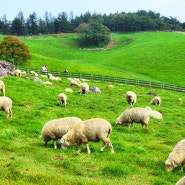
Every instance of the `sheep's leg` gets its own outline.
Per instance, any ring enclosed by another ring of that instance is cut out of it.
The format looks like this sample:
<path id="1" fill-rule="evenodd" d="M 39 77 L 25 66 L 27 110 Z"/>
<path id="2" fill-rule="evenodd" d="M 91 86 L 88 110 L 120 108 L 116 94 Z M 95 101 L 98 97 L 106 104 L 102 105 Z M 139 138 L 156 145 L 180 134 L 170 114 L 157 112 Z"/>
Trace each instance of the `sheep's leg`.
<path id="1" fill-rule="evenodd" d="M 88 154 L 92 153 L 91 152 L 90 148 L 89 147 L 88 143 L 87 142 L 86 146 Z"/>
<path id="2" fill-rule="evenodd" d="M 81 149 L 82 143 L 78 143 L 78 147 L 77 152 L 80 153 L 81 151 Z"/>
<path id="3" fill-rule="evenodd" d="M 114 154 L 114 151 L 111 141 L 108 143 L 109 148 L 112 154 L 113 152 Z"/>
<path id="4" fill-rule="evenodd" d="M 102 153 L 105 147 L 106 144 L 103 140 L 103 143 L 100 149 L 100 150 Z"/>
<path id="5" fill-rule="evenodd" d="M 13 110 L 9 109 L 9 117 L 12 118 L 12 111 Z"/>
<path id="6" fill-rule="evenodd" d="M 54 149 L 57 149 L 57 143 L 54 139 Z"/>

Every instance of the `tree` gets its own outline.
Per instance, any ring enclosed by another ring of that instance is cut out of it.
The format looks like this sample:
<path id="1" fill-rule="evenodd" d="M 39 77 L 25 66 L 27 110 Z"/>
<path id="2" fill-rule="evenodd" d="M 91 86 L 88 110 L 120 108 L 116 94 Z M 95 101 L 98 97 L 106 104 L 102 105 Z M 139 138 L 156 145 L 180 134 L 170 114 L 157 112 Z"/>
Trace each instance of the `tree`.
<path id="1" fill-rule="evenodd" d="M 25 64 L 27 60 L 31 59 L 32 56 L 30 54 L 27 46 L 18 39 L 14 37 L 10 36 L 6 36 L 0 44 L 0 59 L 5 60 L 14 64 L 15 61 L 15 64 Z"/>
<path id="2" fill-rule="evenodd" d="M 109 43 L 110 39 L 110 32 L 109 28 L 101 24 L 96 22 L 93 22 L 89 24 L 84 23 L 79 25 L 75 30 L 80 35 L 79 40 L 79 44 L 82 46 L 87 46 L 85 47 L 94 46 L 101 46 L 101 47 Z"/>

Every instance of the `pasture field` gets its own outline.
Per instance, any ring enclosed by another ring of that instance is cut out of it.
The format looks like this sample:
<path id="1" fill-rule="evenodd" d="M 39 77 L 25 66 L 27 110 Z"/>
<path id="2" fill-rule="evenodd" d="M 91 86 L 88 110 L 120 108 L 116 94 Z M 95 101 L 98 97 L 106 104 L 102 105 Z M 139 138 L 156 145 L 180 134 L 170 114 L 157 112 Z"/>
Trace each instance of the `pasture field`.
<path id="1" fill-rule="evenodd" d="M 66 93 L 68 98 L 67 104 L 66 108 L 59 106 L 57 95 L 65 90 L 69 86 L 69 82 L 65 77 L 60 81 L 52 81 L 54 85 L 48 86 L 30 80 L 31 76 L 27 73 L 25 78 L 18 78 L 14 76 L 6 77 L 2 79 L 5 83 L 6 87 L 6 96 L 12 98 L 13 102 L 13 119 L 7 119 L 4 112 L 0 110 L 0 184 L 13 185 L 57 185 L 61 184 L 72 185 L 113 185 L 117 184 L 134 185 L 173 185 L 184 175 L 179 166 L 171 172 L 165 172 L 164 162 L 178 141 L 184 139 L 185 133 L 185 94 L 181 92 L 177 92 L 160 89 L 117 84 L 112 83 L 114 88 L 109 87 L 110 83 L 91 81 L 88 82 L 90 86 L 96 86 L 100 88 L 102 92 L 101 94 L 90 94 L 80 95 L 78 87 L 72 86 L 74 93 Z M 50 70 L 62 71 L 67 68 L 71 72 L 76 72 L 92 74 L 98 74 L 152 81 L 156 81 L 183 86 L 185 79 L 184 74 L 185 56 L 185 34 L 174 32 L 148 32 L 131 34 L 113 33 L 112 36 L 113 41 L 107 50 L 86 50 L 75 47 L 76 34 L 70 34 L 46 35 L 27 37 L 19 37 L 23 42 L 27 44 L 33 57 L 29 64 L 23 67 L 36 69 L 40 69 L 42 65 L 46 64 Z M 100 117 L 109 121 L 113 128 L 111 135 L 111 140 L 115 151 L 112 155 L 107 146 L 103 152 L 99 151 L 101 144 L 91 142 L 89 143 L 92 153 L 88 155 L 84 144 L 81 153 L 76 153 L 76 145 L 73 145 L 66 150 L 61 150 L 58 141 L 58 149 L 54 150 L 52 140 L 46 147 L 40 137 L 42 127 L 47 121 L 68 116 L 75 116 L 84 120 L 95 117 Z M 138 96 L 137 102 L 133 107 L 142 107 L 149 106 L 163 114 L 163 120 L 150 119 L 148 129 L 142 128 L 140 124 L 134 124 L 134 128 L 129 128 L 126 126 L 118 127 L 115 123 L 116 118 L 126 109 L 132 107 L 125 101 L 125 93 L 129 90 L 134 91 Z M 159 94 L 163 102 L 160 107 L 154 106 L 149 104 L 153 96 L 147 95 L 148 92 L 155 92 Z M 49 80 L 38 76 L 44 81 Z M 4 36 L 0 36 L 1 41 Z"/>
<path id="2" fill-rule="evenodd" d="M 20 39 L 27 44 L 33 57 L 28 67 L 41 69 L 41 65 L 46 64 L 50 70 L 55 70 L 62 71 L 67 68 L 71 72 L 77 72 L 91 74 L 99 74 L 107 76 L 115 76 L 129 78 L 134 78 L 142 80 L 157 81 L 181 86 L 185 86 L 185 77 L 184 73 L 185 63 L 185 34 L 176 32 L 144 32 L 142 33 L 130 33 L 126 34 L 120 33 L 112 33 L 112 43 L 108 46 L 106 50 L 86 50 L 76 47 L 75 40 L 77 39 L 77 35 L 73 34 L 43 35 L 44 36 L 22 37 Z"/>
<path id="3" fill-rule="evenodd" d="M 13 119 L 7 119 L 4 112 L 0 111 L 0 136 L 1 140 L 0 145 L 0 184 L 13 185 L 36 185 L 57 185 L 61 184 L 76 185 L 113 185 L 117 184 L 134 185 L 172 185 L 185 174 L 178 167 L 171 172 L 165 172 L 164 162 L 175 145 L 180 140 L 184 138 L 185 128 L 184 113 L 185 101 L 185 97 L 183 93 L 163 90 L 116 84 L 112 84 L 115 88 L 110 88 L 108 83 L 104 83 L 92 81 L 88 82 L 90 86 L 99 86 L 102 92 L 101 94 L 90 94 L 80 95 L 78 87 L 72 86 L 74 93 L 67 93 L 68 100 L 66 108 L 59 106 L 57 98 L 58 93 L 64 92 L 65 88 L 69 86 L 69 81 L 64 78 L 60 81 L 53 81 L 53 86 L 48 86 L 30 80 L 30 76 L 27 74 L 27 78 L 20 78 L 12 76 L 6 77 L 2 79 L 6 85 L 6 95 L 12 98 L 13 102 Z M 43 124 L 50 120 L 68 116 L 74 116 L 79 117 L 83 120 L 95 117 L 100 117 L 109 121 L 113 128 L 111 136 L 111 140 L 114 147 L 115 153 L 111 154 L 107 146 L 102 154 L 99 150 L 102 144 L 89 142 L 92 153 L 88 155 L 84 144 L 81 153 L 77 153 L 75 144 L 65 150 L 61 150 L 58 142 L 58 149 L 54 150 L 52 141 L 45 147 L 41 138 L 39 138 Z M 163 120 L 150 119 L 148 129 L 142 128 L 140 124 L 134 124 L 134 128 L 129 128 L 126 126 L 119 127 L 115 125 L 115 120 L 125 109 L 130 108 L 125 99 L 125 94 L 127 90 L 133 90 L 138 96 L 137 102 L 134 106 L 142 107 L 149 106 L 149 102 L 153 97 L 146 94 L 149 92 L 155 92 L 159 94 L 162 100 L 161 107 L 151 106 L 151 108 L 160 112 L 163 114 Z M 41 78 L 45 81 L 49 79 Z"/>

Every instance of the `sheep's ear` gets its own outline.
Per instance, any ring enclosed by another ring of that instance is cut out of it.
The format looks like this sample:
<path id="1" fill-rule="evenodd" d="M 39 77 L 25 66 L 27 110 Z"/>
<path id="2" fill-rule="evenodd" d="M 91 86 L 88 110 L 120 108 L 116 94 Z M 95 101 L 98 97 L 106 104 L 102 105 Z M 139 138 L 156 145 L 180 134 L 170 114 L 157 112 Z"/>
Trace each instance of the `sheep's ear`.
<path id="1" fill-rule="evenodd" d="M 62 145 L 65 141 L 62 137 L 60 141 L 62 143 Z"/>

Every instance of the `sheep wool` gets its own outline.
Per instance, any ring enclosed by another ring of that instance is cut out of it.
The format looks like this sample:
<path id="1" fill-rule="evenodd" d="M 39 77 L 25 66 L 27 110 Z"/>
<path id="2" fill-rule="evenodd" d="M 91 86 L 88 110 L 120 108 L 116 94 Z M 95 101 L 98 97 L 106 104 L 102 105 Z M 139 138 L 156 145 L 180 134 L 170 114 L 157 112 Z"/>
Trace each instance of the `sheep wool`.
<path id="1" fill-rule="evenodd" d="M 150 104 L 158 106 L 160 106 L 161 102 L 161 98 L 159 96 L 155 96 L 151 101 Z"/>
<path id="2" fill-rule="evenodd" d="M 58 93 L 58 98 L 60 105 L 64 105 L 66 108 L 67 101 L 67 97 L 64 93 L 60 93 L 59 95 Z"/>
<path id="3" fill-rule="evenodd" d="M 2 96 L 0 98 L 0 110 L 4 110 L 8 119 L 8 117 L 12 118 L 12 99 L 8 97 Z"/>
<path id="4" fill-rule="evenodd" d="M 134 107 L 136 108 L 131 108 L 124 111 L 116 120 L 116 124 L 119 125 L 123 125 L 127 124 L 130 126 L 128 127 L 133 126 L 133 122 L 137 123 L 141 123 L 142 127 L 148 127 L 148 123 L 150 118 L 161 119 L 163 119 L 162 114 L 160 112 L 153 110 L 149 107 L 144 108 L 138 107 Z"/>
<path id="5" fill-rule="evenodd" d="M 62 143 L 63 147 L 67 147 L 74 143 L 77 143 L 78 147 L 78 152 L 81 152 L 81 147 L 82 143 L 86 144 L 87 151 L 90 155 L 91 152 L 88 143 L 88 141 L 99 142 L 97 141 L 102 141 L 103 143 L 100 149 L 100 151 L 103 151 L 105 146 L 108 145 L 109 148 L 112 153 L 114 153 L 114 151 L 110 138 L 110 134 L 112 130 L 111 124 L 106 120 L 101 118 L 92 118 L 78 123 L 66 134 L 61 138 L 61 145 Z"/>
<path id="6" fill-rule="evenodd" d="M 63 118 L 51 120 L 44 124 L 44 125 L 41 132 L 41 136 L 43 140 L 45 143 L 46 144 L 51 140 L 55 141 L 54 142 L 54 149 L 58 148 L 57 147 L 57 140 L 59 139 L 65 134 L 77 123 L 83 121 L 79 118 L 75 117 L 66 117 L 64 118 Z"/>
<path id="7" fill-rule="evenodd" d="M 5 95 L 5 85 L 3 81 L 1 79 L 0 81 L 0 89 L 3 95 L 4 97 Z"/>
<path id="8" fill-rule="evenodd" d="M 86 83 L 81 83 L 80 86 L 80 94 L 85 94 L 89 92 L 89 85 Z"/>
<path id="9" fill-rule="evenodd" d="M 137 99 L 137 95 L 132 91 L 127 91 L 126 94 L 126 102 L 127 100 L 128 104 L 133 105 L 135 104 Z"/>
<path id="10" fill-rule="evenodd" d="M 182 140 L 181 140 L 177 143 L 172 151 L 169 155 L 166 161 L 165 162 L 165 169 L 167 172 L 171 171 L 178 166 L 181 166 L 181 169 L 185 163 L 185 139 L 184 139 Z"/>

